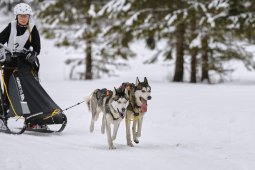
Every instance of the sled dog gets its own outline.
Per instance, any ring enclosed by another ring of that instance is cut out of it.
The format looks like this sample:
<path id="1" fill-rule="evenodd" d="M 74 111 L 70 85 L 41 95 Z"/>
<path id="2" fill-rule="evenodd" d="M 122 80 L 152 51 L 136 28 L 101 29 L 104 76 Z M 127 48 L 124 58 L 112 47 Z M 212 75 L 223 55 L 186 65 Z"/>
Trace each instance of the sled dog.
<path id="1" fill-rule="evenodd" d="M 132 131 L 133 139 L 135 143 L 139 143 L 139 142 L 138 138 L 142 135 L 141 134 L 143 119 L 144 114 L 147 112 L 147 100 L 151 100 L 151 88 L 146 77 L 144 78 L 144 82 L 140 82 L 137 76 L 136 83 L 137 84 L 129 83 L 123 83 L 119 89 L 123 89 L 128 90 L 129 100 L 129 104 L 127 109 L 125 122 L 126 124 L 126 135 L 127 145 L 133 147 L 134 145 L 132 144 L 131 137 L 131 122 L 133 122 Z"/>
<path id="2" fill-rule="evenodd" d="M 92 94 L 87 98 L 87 103 L 89 110 L 92 114 L 92 117 L 90 127 L 90 132 L 94 132 L 94 124 L 97 120 L 99 116 L 100 112 L 103 112 L 103 115 L 101 131 L 104 135 L 105 129 L 106 129 L 108 143 L 109 149 L 116 149 L 116 148 L 113 144 L 113 142 L 116 138 L 120 122 L 124 119 L 129 103 L 129 97 L 126 89 L 123 90 L 115 89 L 115 87 L 113 91 L 105 89 L 98 89 L 94 90 Z M 111 124 L 113 124 L 113 136 L 112 133 Z"/>

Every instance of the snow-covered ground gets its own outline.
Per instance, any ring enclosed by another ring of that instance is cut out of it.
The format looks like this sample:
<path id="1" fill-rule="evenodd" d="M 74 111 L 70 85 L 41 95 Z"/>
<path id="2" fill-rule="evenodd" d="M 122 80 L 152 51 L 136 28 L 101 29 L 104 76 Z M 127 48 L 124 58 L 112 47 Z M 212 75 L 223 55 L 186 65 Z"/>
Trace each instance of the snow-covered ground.
<path id="1" fill-rule="evenodd" d="M 130 69 L 121 72 L 119 77 L 107 78 L 91 81 L 70 81 L 66 79 L 64 61 L 67 56 L 65 50 L 55 48 L 52 41 L 42 39 L 42 51 L 40 56 L 41 66 L 41 83 L 52 97 L 63 109 L 85 99 L 85 97 L 95 89 L 104 87 L 112 89 L 114 86 L 118 87 L 121 83 L 126 81 L 135 82 L 136 75 L 142 80 L 146 75 L 152 88 L 152 99 L 148 104 L 148 111 L 144 119 L 144 124 L 140 143 L 133 148 L 126 146 L 124 121 L 121 125 L 115 143 L 117 150 L 108 150 L 106 136 L 100 133 L 101 119 L 96 124 L 94 133 L 89 133 L 89 127 L 91 116 L 85 104 L 80 105 L 65 112 L 68 118 L 68 124 L 65 130 L 60 134 L 46 134 L 26 132 L 21 135 L 0 134 L 0 170 L 27 170 L 31 169 L 42 170 L 67 170 L 102 169 L 127 170 L 134 169 L 153 170 L 157 169 L 178 170 L 250 170 L 255 169 L 255 122 L 254 105 L 255 83 L 255 73 L 248 72 L 241 68 L 232 76 L 233 81 L 228 83 L 211 85 L 205 84 L 172 83 L 167 81 L 167 75 L 173 71 L 159 64 L 153 65 L 143 65 L 142 62 L 146 56 L 146 50 L 142 50 L 138 59 L 129 61 Z M 1 30 L 5 26 L 1 24 Z"/>

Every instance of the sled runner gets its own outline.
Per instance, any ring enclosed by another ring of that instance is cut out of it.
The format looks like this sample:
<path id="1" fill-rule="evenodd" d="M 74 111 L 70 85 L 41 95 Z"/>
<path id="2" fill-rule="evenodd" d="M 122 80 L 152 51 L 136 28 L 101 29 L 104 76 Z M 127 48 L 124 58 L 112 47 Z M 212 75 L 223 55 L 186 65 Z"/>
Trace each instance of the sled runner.
<path id="1" fill-rule="evenodd" d="M 8 65 L 0 66 L 1 71 L 2 75 L 0 86 L 0 98 L 1 96 L 0 105 L 1 105 L 0 112 L 0 131 L 13 134 L 22 134 L 26 130 L 40 132 L 45 132 L 50 133 L 55 132 L 59 132 L 63 131 L 67 123 L 67 119 L 61 108 L 54 102 L 40 84 L 38 79 L 37 74 L 25 60 L 25 56 L 26 51 L 17 54 L 13 54 L 11 59 L 15 59 L 17 64 L 13 67 L 9 67 Z M 11 69 L 11 75 L 9 81 L 4 80 L 3 70 Z M 0 48 L 1 48 L 9 52 L 7 48 L 0 44 Z M 56 124 L 57 128 L 53 129 L 49 127 Z M 6 102 L 10 103 L 7 107 Z M 4 93 L 5 93 L 7 97 L 4 97 Z M 42 128 L 34 128 L 36 127 L 44 127 Z"/>

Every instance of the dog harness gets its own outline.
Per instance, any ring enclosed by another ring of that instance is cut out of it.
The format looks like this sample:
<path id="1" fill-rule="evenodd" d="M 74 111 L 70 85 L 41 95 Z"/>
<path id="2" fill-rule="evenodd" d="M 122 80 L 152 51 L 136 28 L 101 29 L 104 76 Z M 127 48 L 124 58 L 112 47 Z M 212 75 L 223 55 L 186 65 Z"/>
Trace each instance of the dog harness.
<path id="1" fill-rule="evenodd" d="M 105 88 L 101 89 L 98 89 L 95 91 L 97 100 L 98 100 L 107 96 L 108 97 L 112 95 L 114 93 L 112 91 Z"/>
<path id="2" fill-rule="evenodd" d="M 123 83 L 122 84 L 119 88 L 119 89 L 123 89 L 122 90 L 126 88 L 128 89 L 129 96 L 130 95 L 130 91 L 132 90 L 136 91 L 137 89 L 134 83 L 125 82 Z M 136 104 L 132 105 L 131 102 L 129 105 L 131 108 L 133 112 L 134 116 L 139 116 L 139 112 L 135 112 L 135 108 L 141 108 Z"/>
<path id="3" fill-rule="evenodd" d="M 112 91 L 105 88 L 101 89 L 97 89 L 95 92 L 97 100 L 103 100 L 104 97 L 107 97 L 106 102 L 107 104 L 108 102 L 110 99 L 110 98 L 113 94 L 113 93 Z M 121 117 L 115 118 L 114 115 L 110 112 L 112 111 L 106 111 L 109 112 L 113 119 L 113 120 L 117 120 Z"/>

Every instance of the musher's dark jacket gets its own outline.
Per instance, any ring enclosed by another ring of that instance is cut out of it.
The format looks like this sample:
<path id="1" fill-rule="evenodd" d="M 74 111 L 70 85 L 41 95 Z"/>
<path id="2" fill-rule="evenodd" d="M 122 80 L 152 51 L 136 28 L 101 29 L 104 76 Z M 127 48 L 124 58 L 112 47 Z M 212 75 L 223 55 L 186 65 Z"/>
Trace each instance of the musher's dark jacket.
<path id="1" fill-rule="evenodd" d="M 31 37 L 31 43 L 29 39 L 28 39 L 24 46 L 25 49 L 29 50 L 31 46 L 32 48 L 33 46 L 33 51 L 34 51 L 39 55 L 41 49 L 40 38 L 39 33 L 36 27 L 37 26 L 34 26 L 30 33 Z M 37 64 L 32 64 L 32 65 L 26 61 L 26 57 L 24 54 L 23 56 L 12 58 L 10 62 L 2 63 L 7 67 L 17 67 L 18 63 L 21 63 L 22 65 L 21 67 L 27 66 L 33 68 L 37 73 L 39 70 L 39 62 L 37 58 Z M 11 23 L 9 23 L 7 27 L 0 33 L 0 43 L 3 44 L 8 43 L 11 32 Z M 16 26 L 17 32 L 17 36 L 20 36 L 24 34 L 28 27 L 22 26 L 17 23 Z M 9 79 L 12 73 L 13 69 L 6 69 L 8 70 L 4 70 L 4 78 L 6 82 L 9 82 Z M 8 106 L 8 101 L 5 93 L 5 101 L 7 104 Z M 7 88 L 8 90 L 8 85 Z"/>
<path id="2" fill-rule="evenodd" d="M 31 32 L 31 36 L 32 38 L 31 42 L 28 40 L 25 45 L 24 48 L 29 49 L 30 46 L 32 46 L 34 51 L 39 55 L 41 49 L 40 38 L 38 31 L 36 27 L 37 26 L 34 26 Z M 8 42 L 9 41 L 9 37 L 11 32 L 11 23 L 9 23 L 7 27 L 0 33 L 0 43 L 4 44 Z M 17 36 L 23 35 L 27 29 L 27 27 L 21 26 L 18 23 L 16 27 L 17 31 Z"/>

